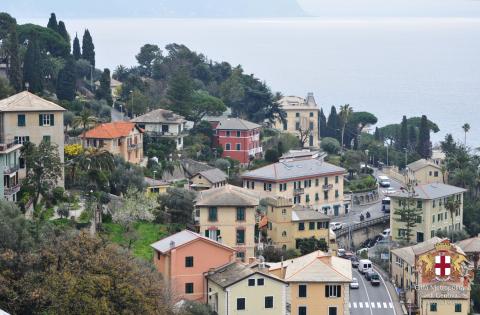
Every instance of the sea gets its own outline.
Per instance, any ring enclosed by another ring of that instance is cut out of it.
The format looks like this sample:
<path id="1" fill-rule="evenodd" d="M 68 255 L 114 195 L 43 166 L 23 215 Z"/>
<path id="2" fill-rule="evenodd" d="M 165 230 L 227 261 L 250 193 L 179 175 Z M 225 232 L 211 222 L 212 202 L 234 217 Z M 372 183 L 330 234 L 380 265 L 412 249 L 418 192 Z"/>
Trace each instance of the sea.
<path id="1" fill-rule="evenodd" d="M 183 44 L 215 61 L 226 61 L 233 65 L 241 65 L 246 73 L 251 73 L 267 83 L 274 92 L 278 91 L 285 95 L 306 96 L 308 92 L 313 92 L 317 102 L 328 115 L 331 105 L 350 104 L 355 110 L 373 112 L 378 118 L 378 127 L 400 122 L 403 115 L 414 116 L 427 115 L 429 119 L 438 124 L 440 131 L 432 136 L 433 144 L 439 143 L 448 132 L 460 141 L 464 141 L 463 123 L 469 123 L 471 128 L 467 135 L 467 145 L 473 148 L 480 147 L 480 17 L 376 17 L 322 18 L 307 17 L 299 18 L 241 19 L 64 19 L 72 38 L 77 33 L 81 36 L 86 28 L 90 29 L 95 45 L 97 67 L 114 69 L 121 64 L 127 66 L 135 65 L 135 56 L 143 44 L 150 43 L 163 47 L 170 43 Z M 47 24 L 46 20 L 20 20 L 18 21 Z"/>

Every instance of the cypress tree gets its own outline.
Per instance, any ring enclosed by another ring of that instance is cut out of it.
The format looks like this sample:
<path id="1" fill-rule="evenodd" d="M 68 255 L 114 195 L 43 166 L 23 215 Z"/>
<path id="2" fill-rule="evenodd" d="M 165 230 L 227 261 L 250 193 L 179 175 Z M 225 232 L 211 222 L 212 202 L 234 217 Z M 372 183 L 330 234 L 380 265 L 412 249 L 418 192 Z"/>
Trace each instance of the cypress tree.
<path id="1" fill-rule="evenodd" d="M 326 117 L 323 111 L 323 109 L 320 110 L 319 119 L 319 123 L 320 137 L 326 137 L 328 136 L 327 127 L 327 122 Z"/>
<path id="2" fill-rule="evenodd" d="M 42 92 L 43 88 L 42 75 L 40 50 L 37 38 L 35 37 L 28 42 L 28 44 L 24 59 L 23 78 L 24 83 L 29 85 L 28 90 L 34 93 Z"/>
<path id="3" fill-rule="evenodd" d="M 381 141 L 381 136 L 380 131 L 378 127 L 376 127 L 374 133 L 374 139 L 377 141 Z"/>
<path id="4" fill-rule="evenodd" d="M 105 99 L 109 105 L 112 105 L 113 103 L 110 84 L 111 82 L 110 74 L 110 70 L 107 68 L 105 68 L 101 76 L 100 81 L 100 85 L 99 89 L 96 90 L 96 98 L 99 99 Z"/>
<path id="5" fill-rule="evenodd" d="M 339 138 L 339 127 L 340 129 L 339 119 L 335 106 L 331 106 L 331 111 L 328 118 L 326 132 L 327 133 L 329 137 L 331 137 L 335 138 L 340 141 Z"/>
<path id="6" fill-rule="evenodd" d="M 64 22 L 63 21 L 59 21 L 58 26 L 58 33 L 64 38 L 67 43 L 70 43 L 70 37 L 67 30 Z"/>
<path id="7" fill-rule="evenodd" d="M 51 15 L 48 22 L 47 27 L 47 28 L 51 29 L 56 32 L 58 32 L 58 25 L 55 13 L 51 13 Z"/>
<path id="8" fill-rule="evenodd" d="M 415 126 L 414 125 L 410 125 L 409 127 L 408 136 L 409 149 L 411 150 L 415 150 L 417 143 L 417 131 Z"/>
<path id="9" fill-rule="evenodd" d="M 418 141 L 417 146 L 417 153 L 423 158 L 429 158 L 431 155 L 430 128 L 429 130 L 428 121 L 426 115 L 422 115 L 419 131 Z"/>
<path id="10" fill-rule="evenodd" d="M 18 37 L 16 29 L 16 23 L 11 23 L 10 30 L 6 45 L 7 47 L 7 54 L 9 59 L 8 66 L 8 75 L 10 83 L 17 93 L 22 90 L 22 80 L 21 65 L 19 53 L 18 41 Z"/>
<path id="11" fill-rule="evenodd" d="M 405 115 L 404 115 L 402 119 L 400 130 L 399 141 L 399 148 L 403 150 L 403 149 L 408 147 L 408 130 L 407 119 Z"/>
<path id="12" fill-rule="evenodd" d="M 95 66 L 95 53 L 94 49 L 95 49 L 92 38 L 88 29 L 86 29 L 83 36 L 82 43 L 82 58 L 90 62 L 90 63 L 94 68 Z"/>
<path id="13" fill-rule="evenodd" d="M 74 39 L 73 42 L 73 49 L 72 53 L 75 60 L 79 60 L 81 57 L 81 53 L 79 40 L 77 34 L 76 34 Z"/>
<path id="14" fill-rule="evenodd" d="M 75 66 L 75 62 L 72 56 L 68 57 L 68 58 L 64 67 L 59 73 L 56 88 L 56 92 L 58 99 L 63 100 L 72 101 L 75 97 L 76 83 Z"/>

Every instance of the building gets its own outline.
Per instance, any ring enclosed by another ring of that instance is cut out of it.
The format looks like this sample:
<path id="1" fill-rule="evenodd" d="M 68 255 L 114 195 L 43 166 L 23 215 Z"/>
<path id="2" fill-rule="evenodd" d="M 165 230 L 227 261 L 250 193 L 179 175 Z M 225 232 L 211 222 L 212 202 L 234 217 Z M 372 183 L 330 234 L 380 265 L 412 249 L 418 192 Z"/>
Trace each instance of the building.
<path id="1" fill-rule="evenodd" d="M 304 146 L 317 148 L 319 145 L 319 136 L 320 138 L 319 129 L 319 109 L 314 98 L 313 93 L 308 93 L 307 98 L 306 99 L 294 96 L 287 96 L 280 99 L 279 103 L 281 107 L 287 114 L 286 121 L 285 123 L 279 120 L 275 122 L 274 128 L 297 135 L 299 138 L 302 134 L 305 141 Z"/>
<path id="2" fill-rule="evenodd" d="M 298 206 L 293 207 L 292 202 L 287 199 L 282 197 L 274 198 L 265 198 L 265 202 L 267 206 L 266 215 L 268 221 L 267 226 L 267 243 L 285 249 L 299 249 L 299 240 L 313 237 L 319 240 L 324 240 L 327 246 L 333 245 L 335 251 L 336 250 L 335 237 L 334 244 L 330 244 L 330 229 L 329 227 L 330 217 L 320 212 L 302 206 Z"/>
<path id="3" fill-rule="evenodd" d="M 7 144 L 12 143 L 21 144 L 28 142 L 38 145 L 43 141 L 49 141 L 58 146 L 58 151 L 62 164 L 64 161 L 64 141 L 63 118 L 64 108 L 52 102 L 46 100 L 27 91 L 23 91 L 0 101 L 0 143 Z M 26 176 L 24 168 L 19 170 L 20 180 Z M 63 173 L 60 180 L 57 184 L 63 187 Z"/>
<path id="4" fill-rule="evenodd" d="M 346 170 L 342 168 L 326 162 L 318 158 L 318 154 L 303 158 L 282 159 L 277 163 L 271 164 L 252 171 L 246 172 L 241 176 L 244 188 L 254 191 L 265 192 L 272 196 L 281 196 L 293 201 L 294 205 L 302 205 L 307 206 L 331 216 L 338 216 L 348 212 L 349 202 L 344 202 L 344 187 L 343 178 Z"/>
<path id="5" fill-rule="evenodd" d="M 431 160 L 421 159 L 407 165 L 407 177 L 408 183 L 415 185 L 421 185 L 433 183 L 444 183 L 448 177 L 442 170 L 442 167 Z"/>
<path id="6" fill-rule="evenodd" d="M 470 306 L 470 283 L 473 279 L 473 273 L 469 267 L 469 263 L 463 251 L 447 239 L 442 239 L 435 237 L 413 246 L 395 249 L 391 251 L 390 270 L 392 278 L 396 286 L 404 292 L 406 302 L 411 304 L 412 313 L 423 315 L 432 314 L 444 315 L 455 314 L 464 315 L 469 314 Z"/>
<path id="7" fill-rule="evenodd" d="M 473 263 L 474 269 L 477 270 L 480 265 L 480 234 L 475 237 L 474 237 L 457 242 L 456 246 L 460 247 L 467 256 L 469 260 Z"/>
<path id="8" fill-rule="evenodd" d="M 0 200 L 5 200 L 15 202 L 17 201 L 17 194 L 20 189 L 20 177 L 19 172 L 21 168 L 20 158 L 22 145 L 12 142 L 10 143 L 0 143 L 0 174 L 2 174 L 3 180 L 0 181 Z M 25 165 L 22 165 L 22 169 L 25 169 Z"/>
<path id="9" fill-rule="evenodd" d="M 196 222 L 199 226 L 200 234 L 222 243 L 237 250 L 237 257 L 242 260 L 246 258 L 255 257 L 255 237 L 256 210 L 259 203 L 259 199 L 256 194 L 240 187 L 227 185 L 199 192 L 196 201 Z"/>
<path id="10" fill-rule="evenodd" d="M 137 124 L 140 128 L 144 129 L 145 133 L 152 137 L 161 137 L 170 138 L 176 142 L 177 150 L 183 149 L 183 139 L 186 134 L 186 121 L 183 116 L 178 115 L 169 110 L 161 109 L 156 109 L 145 114 L 131 119 L 131 121 Z"/>
<path id="11" fill-rule="evenodd" d="M 145 177 L 146 189 L 147 194 L 162 194 L 167 193 L 167 189 L 171 186 L 171 183 L 167 181 L 163 180 L 154 179 L 147 177 Z"/>
<path id="12" fill-rule="evenodd" d="M 222 157 L 228 157 L 238 161 L 242 164 L 247 164 L 254 158 L 261 156 L 263 151 L 260 140 L 260 132 L 261 126 L 257 124 L 237 118 L 213 117 L 208 120 L 211 123 L 214 130 L 214 145 L 222 148 L 223 150 Z"/>
<path id="13" fill-rule="evenodd" d="M 164 280 L 172 293 L 175 301 L 184 299 L 189 300 L 198 300 L 206 303 L 206 285 L 204 273 L 214 268 L 225 265 L 235 259 L 235 251 L 232 249 L 218 242 L 188 230 L 184 230 L 150 245 L 154 250 L 154 256 L 153 261 L 156 268 L 162 275 Z"/>
<path id="14" fill-rule="evenodd" d="M 413 186 L 414 192 L 413 198 L 416 207 L 421 210 L 421 215 L 418 216 L 416 226 L 412 228 L 413 237 L 413 241 L 419 243 L 434 237 L 436 233 L 442 231 L 447 232 L 463 230 L 463 194 L 466 190 L 461 188 L 441 183 L 431 184 Z M 402 204 L 410 195 L 405 191 L 400 191 L 390 195 L 392 212 L 390 219 L 391 236 L 394 241 L 401 240 L 405 235 L 406 231 L 404 222 L 399 222 L 399 216 L 394 214 L 394 210 L 402 208 Z M 454 198 L 459 202 L 459 206 L 455 213 L 451 213 L 445 206 L 450 198 Z"/>
<path id="15" fill-rule="evenodd" d="M 278 277 L 268 274 L 268 269 L 259 266 L 258 270 L 254 270 L 243 264 L 237 262 L 233 262 L 208 272 L 207 276 L 208 298 L 208 302 L 215 314 L 222 315 L 247 314 L 262 314 L 283 315 L 287 314 L 287 283 Z"/>
<path id="16" fill-rule="evenodd" d="M 220 187 L 226 185 L 228 177 L 224 172 L 217 168 L 213 168 L 211 169 L 199 172 L 190 178 L 190 188 L 197 191 Z"/>
<path id="17" fill-rule="evenodd" d="M 285 280 L 289 285 L 289 300 L 291 304 L 291 315 L 297 315 L 317 314 L 334 315 L 349 315 L 349 285 L 352 280 L 352 272 L 351 261 L 328 254 L 321 251 L 316 251 L 301 257 L 277 263 L 270 264 L 269 273 Z"/>
<path id="18" fill-rule="evenodd" d="M 124 121 L 116 121 L 109 123 L 103 123 L 90 130 L 89 130 L 82 135 L 82 139 L 84 147 L 93 148 L 104 149 L 115 155 L 122 157 L 126 161 L 135 164 L 140 164 L 143 159 L 143 130 L 141 129 L 133 123 Z"/>

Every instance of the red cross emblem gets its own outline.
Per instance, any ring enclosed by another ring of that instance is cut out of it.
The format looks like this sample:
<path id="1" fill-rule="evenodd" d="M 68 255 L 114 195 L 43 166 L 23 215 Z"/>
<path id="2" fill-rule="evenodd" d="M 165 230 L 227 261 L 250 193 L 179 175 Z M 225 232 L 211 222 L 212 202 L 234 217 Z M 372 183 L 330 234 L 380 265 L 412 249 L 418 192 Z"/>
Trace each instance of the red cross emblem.
<path id="1" fill-rule="evenodd" d="M 449 256 L 435 256 L 435 266 L 434 264 L 435 270 L 435 274 L 438 276 L 449 276 L 451 272 L 451 257 Z"/>

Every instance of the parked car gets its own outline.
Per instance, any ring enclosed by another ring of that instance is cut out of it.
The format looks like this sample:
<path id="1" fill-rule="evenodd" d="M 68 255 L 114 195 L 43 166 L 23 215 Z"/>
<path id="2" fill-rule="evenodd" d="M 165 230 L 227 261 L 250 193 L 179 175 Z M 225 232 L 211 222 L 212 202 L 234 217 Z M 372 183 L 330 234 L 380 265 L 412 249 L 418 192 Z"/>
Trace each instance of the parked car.
<path id="1" fill-rule="evenodd" d="M 396 190 L 392 187 L 388 187 L 387 189 L 382 191 L 384 195 L 388 196 L 396 193 Z"/>
<path id="2" fill-rule="evenodd" d="M 390 187 L 391 183 L 390 185 L 390 179 L 386 176 L 380 175 L 382 176 L 378 176 L 378 182 L 381 187 Z"/>
<path id="3" fill-rule="evenodd" d="M 374 273 L 370 275 L 370 282 L 373 286 L 377 286 L 380 285 L 380 278 L 379 274 L 378 274 L 374 272 L 372 272 Z"/>
<path id="4" fill-rule="evenodd" d="M 369 271 L 373 271 L 372 267 L 373 269 L 372 263 L 370 260 L 366 259 L 360 259 L 359 262 L 358 269 L 360 273 L 364 274 L 368 272 Z"/>
<path id="5" fill-rule="evenodd" d="M 337 251 L 338 257 L 344 257 L 346 252 L 345 249 L 341 248 L 340 247 Z"/>
<path id="6" fill-rule="evenodd" d="M 343 223 L 337 222 L 332 222 L 331 221 L 330 226 L 333 231 L 338 230 L 343 228 Z"/>
<path id="7" fill-rule="evenodd" d="M 353 269 L 354 268 L 358 268 L 359 264 L 359 261 L 357 257 L 356 256 L 352 256 L 354 257 L 351 257 L 351 261 Z"/>
<path id="8" fill-rule="evenodd" d="M 365 272 L 365 277 L 367 281 L 370 281 L 371 280 L 371 276 L 376 273 L 372 270 L 369 271 Z"/>
<path id="9" fill-rule="evenodd" d="M 356 278 L 352 278 L 352 282 L 350 284 L 350 288 L 353 289 L 358 289 L 359 287 L 358 279 Z"/>

